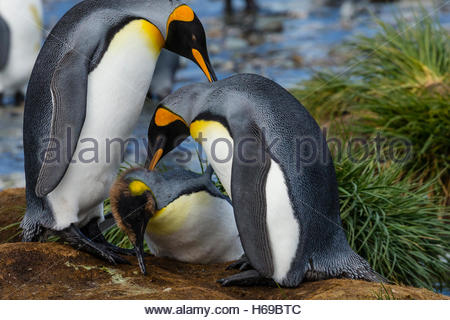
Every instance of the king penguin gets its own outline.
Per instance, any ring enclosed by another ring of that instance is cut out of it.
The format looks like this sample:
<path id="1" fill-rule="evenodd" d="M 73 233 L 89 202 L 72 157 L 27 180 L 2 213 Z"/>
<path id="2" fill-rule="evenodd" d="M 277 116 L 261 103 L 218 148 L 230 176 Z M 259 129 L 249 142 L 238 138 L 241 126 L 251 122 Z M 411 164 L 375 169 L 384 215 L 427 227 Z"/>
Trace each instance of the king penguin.
<path id="1" fill-rule="evenodd" d="M 285 287 L 297 287 L 302 281 L 341 277 L 374 281 L 383 281 L 382 277 L 372 270 L 368 263 L 350 248 L 341 224 L 338 196 L 338 187 L 332 158 L 319 126 L 305 108 L 289 93 L 273 81 L 257 75 L 241 74 L 210 84 L 196 84 L 184 87 L 164 99 L 157 108 L 149 127 L 149 164 L 152 169 L 164 155 L 189 134 L 201 144 L 207 157 L 232 201 L 235 218 L 246 257 L 233 265 L 242 269 L 246 264 L 253 268 L 218 281 L 224 285 L 252 285 L 266 283 L 268 278 Z"/>
<path id="2" fill-rule="evenodd" d="M 15 95 L 15 105 L 19 105 L 23 102 L 24 96 L 24 90 L 28 81 L 41 46 L 42 36 L 42 17 L 43 13 L 41 0 L 0 0 L 0 105 L 2 105 L 3 95 Z"/>
<path id="3" fill-rule="evenodd" d="M 25 103 L 24 118 L 24 142 L 27 210 L 22 223 L 24 241 L 38 241 L 49 232 L 56 233 L 70 244 L 113 263 L 125 261 L 116 253 L 120 250 L 106 242 L 99 231 L 98 224 L 103 218 L 103 203 L 116 176 L 123 156 L 126 143 L 140 115 L 160 51 L 163 47 L 196 62 L 211 82 L 216 79 L 208 57 L 204 30 L 198 18 L 190 7 L 176 0 L 91 0 L 80 2 L 65 14 L 52 30 L 41 50 L 33 70 Z"/>
<path id="4" fill-rule="evenodd" d="M 243 251 L 233 214 L 233 210 L 230 200 L 221 193 L 210 180 L 213 170 L 210 165 L 202 175 L 180 168 L 173 169 L 165 172 L 149 171 L 143 168 L 133 168 L 123 173 L 113 186 L 110 193 L 111 209 L 117 224 L 128 236 L 135 248 L 141 270 L 145 274 L 146 270 L 143 258 L 143 241 L 145 240 L 152 254 L 159 257 L 167 257 L 184 262 L 204 264 L 215 263 L 222 263 L 236 260 L 243 255 Z"/>

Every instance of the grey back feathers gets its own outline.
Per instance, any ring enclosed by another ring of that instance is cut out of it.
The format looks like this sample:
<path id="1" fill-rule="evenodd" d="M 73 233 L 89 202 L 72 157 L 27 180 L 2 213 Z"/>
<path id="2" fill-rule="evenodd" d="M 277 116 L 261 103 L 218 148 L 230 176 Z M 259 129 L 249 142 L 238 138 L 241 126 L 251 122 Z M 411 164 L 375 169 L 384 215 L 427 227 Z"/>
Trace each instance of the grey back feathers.
<path id="1" fill-rule="evenodd" d="M 8 60 L 10 48 L 10 40 L 11 36 L 10 34 L 10 30 L 7 23 L 2 17 L 0 14 L 0 71 L 1 71 L 6 67 Z"/>
<path id="2" fill-rule="evenodd" d="M 206 191 L 212 196 L 224 199 L 230 201 L 227 197 L 220 193 L 211 180 L 213 169 L 209 166 L 204 174 L 199 174 L 180 168 L 172 169 L 166 172 L 149 171 L 143 168 L 134 168 L 123 174 L 122 179 L 126 181 L 132 181 L 137 180 L 142 182 L 149 187 L 156 201 L 156 209 L 159 210 L 165 207 L 178 198 L 184 195 L 188 195 L 200 191 Z"/>

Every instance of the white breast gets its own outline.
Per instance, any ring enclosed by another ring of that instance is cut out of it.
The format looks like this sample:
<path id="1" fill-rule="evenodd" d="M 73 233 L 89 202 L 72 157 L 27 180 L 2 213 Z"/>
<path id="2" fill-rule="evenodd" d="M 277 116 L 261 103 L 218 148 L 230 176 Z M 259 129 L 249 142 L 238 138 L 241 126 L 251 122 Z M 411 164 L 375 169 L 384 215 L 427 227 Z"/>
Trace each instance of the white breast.
<path id="1" fill-rule="evenodd" d="M 218 263 L 227 262 L 238 259 L 243 253 L 234 217 L 233 208 L 226 200 L 214 197 L 205 191 L 201 191 L 187 196 L 182 196 L 157 213 L 150 221 L 147 226 L 146 241 L 151 251 L 157 256 L 163 256 L 191 263 Z"/>
<path id="2" fill-rule="evenodd" d="M 162 45 L 156 34 L 151 34 L 152 28 L 149 23 L 142 20 L 135 20 L 122 29 L 112 40 L 99 65 L 88 77 L 87 106 L 85 122 L 72 161 L 61 183 L 48 195 L 55 215 L 56 228 L 65 228 L 71 223 L 80 223 L 92 219 L 92 212 L 88 210 L 96 205 L 100 205 L 107 196 L 111 185 L 117 174 L 123 155 L 125 141 L 130 135 L 139 117 L 152 76 L 157 58 Z"/>
<path id="3" fill-rule="evenodd" d="M 266 201 L 267 207 L 266 218 L 267 228 L 270 244 L 274 269 L 273 279 L 281 284 L 285 278 L 290 269 L 292 261 L 295 257 L 300 237 L 300 226 L 298 220 L 295 218 L 294 213 L 288 193 L 286 182 L 282 171 L 280 167 L 275 161 L 271 160 L 271 164 L 266 183 Z"/>
<path id="4" fill-rule="evenodd" d="M 0 0 L 0 13 L 7 23 L 10 29 L 11 43 L 7 66 L 0 74 L 0 90 L 8 94 L 13 94 L 17 91 L 21 91 L 27 83 L 39 51 L 41 44 L 43 32 L 42 27 L 42 5 L 40 0 Z"/>
<path id="5" fill-rule="evenodd" d="M 216 121 L 199 120 L 192 123 L 190 127 L 190 132 L 192 137 L 197 140 L 201 139 L 201 144 L 203 149 L 207 156 L 207 158 L 231 199 L 231 182 L 234 142 L 225 126 Z"/>

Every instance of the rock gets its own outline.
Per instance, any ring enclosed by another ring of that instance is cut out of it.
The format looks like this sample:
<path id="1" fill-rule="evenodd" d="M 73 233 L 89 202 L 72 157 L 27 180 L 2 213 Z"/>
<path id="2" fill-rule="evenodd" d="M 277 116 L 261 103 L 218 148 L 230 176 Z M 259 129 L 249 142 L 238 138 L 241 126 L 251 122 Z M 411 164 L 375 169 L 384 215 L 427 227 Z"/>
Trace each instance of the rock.
<path id="1" fill-rule="evenodd" d="M 332 299 L 448 299 L 450 298 L 425 289 L 393 285 L 385 285 L 385 290 L 380 284 L 353 280 L 335 279 L 304 283 L 294 289 L 283 289 L 268 287 L 254 287 L 244 288 L 240 287 L 222 288 L 215 280 L 231 275 L 237 271 L 225 271 L 227 264 L 203 265 L 189 264 L 163 258 L 146 257 L 148 276 L 143 276 L 140 272 L 135 257 L 126 257 L 133 265 L 110 265 L 81 251 L 76 250 L 69 246 L 57 243 L 0 243 L 0 299 L 174 299 Z M 0 228 L 20 220 L 25 208 L 25 194 L 23 189 L 11 189 L 0 192 Z M 0 233 L 3 240 L 6 234 Z"/>
<path id="2" fill-rule="evenodd" d="M 225 271 L 226 264 L 208 265 L 199 265 L 183 263 L 163 258 L 146 257 L 148 276 L 136 273 L 138 266 L 134 258 L 128 258 L 134 265 L 111 266 L 85 253 L 75 250 L 68 246 L 55 243 L 10 243 L 0 245 L 0 299 L 179 299 L 331 299 L 375 299 L 388 297 L 380 284 L 361 281 L 337 279 L 304 283 L 295 289 L 283 289 L 268 287 L 256 287 L 244 288 L 240 287 L 222 288 L 215 280 L 232 274 L 237 271 Z M 404 299 L 448 299 L 448 297 L 423 289 L 393 285 L 385 285 L 389 298 Z"/>
<path id="3" fill-rule="evenodd" d="M 255 29 L 261 32 L 279 33 L 283 31 L 283 25 L 284 17 L 262 17 L 257 20 L 255 27 Z"/>
<path id="4" fill-rule="evenodd" d="M 236 37 L 229 37 L 225 39 L 224 45 L 227 50 L 236 51 L 236 50 L 240 50 L 247 47 L 247 42 L 244 40 L 240 38 Z"/>

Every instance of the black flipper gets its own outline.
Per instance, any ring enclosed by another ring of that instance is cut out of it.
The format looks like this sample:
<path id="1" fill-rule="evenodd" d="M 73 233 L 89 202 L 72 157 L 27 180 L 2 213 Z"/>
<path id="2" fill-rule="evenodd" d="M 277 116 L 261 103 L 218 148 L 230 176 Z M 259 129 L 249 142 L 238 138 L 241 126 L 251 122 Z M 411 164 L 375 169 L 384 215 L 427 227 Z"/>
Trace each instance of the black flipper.
<path id="1" fill-rule="evenodd" d="M 214 170 L 212 166 L 210 165 L 208 165 L 204 173 L 204 176 L 208 178 L 209 180 L 211 179 L 214 172 Z"/>
<path id="2" fill-rule="evenodd" d="M 270 157 L 263 153 L 265 149 L 262 142 L 263 140 L 262 131 L 255 129 L 252 133 L 253 142 L 246 144 L 244 159 L 256 159 L 252 163 L 244 161 L 238 157 L 234 157 L 232 169 L 232 184 L 231 188 L 235 219 L 237 225 L 244 251 L 252 266 L 264 277 L 271 278 L 274 272 L 269 240 L 266 225 L 266 199 L 265 190 L 267 174 L 270 168 Z M 239 143 L 235 143 L 235 155 L 242 151 L 237 150 Z M 249 136 L 247 132 L 244 136 Z"/>
<path id="3" fill-rule="evenodd" d="M 131 249 L 127 249 L 118 247 L 108 242 L 100 230 L 99 226 L 96 219 L 92 219 L 88 224 L 81 229 L 81 232 L 87 236 L 92 241 L 98 243 L 102 245 L 112 252 L 119 254 L 133 256 L 131 255 L 135 255 L 135 251 Z"/>
<path id="4" fill-rule="evenodd" d="M 275 286 L 275 282 L 271 279 L 264 278 L 255 270 L 248 270 L 216 281 L 223 286 L 251 286 L 264 285 Z"/>
<path id="5" fill-rule="evenodd" d="M 62 240 L 67 242 L 76 249 L 89 253 L 97 257 L 113 264 L 130 264 L 130 262 L 117 254 L 111 251 L 100 243 L 96 243 L 92 241 L 83 234 L 79 228 L 72 224 L 71 226 L 67 228 L 60 231 L 55 231 L 55 234 L 59 236 Z"/>
<path id="6" fill-rule="evenodd" d="M 234 262 L 227 267 L 226 270 L 231 270 L 236 269 L 234 270 L 244 271 L 248 270 L 253 269 L 248 259 L 244 254 L 240 259 Z"/>
<path id="7" fill-rule="evenodd" d="M 69 165 L 76 147 L 78 139 L 84 123 L 86 114 L 87 90 L 87 84 L 89 64 L 88 58 L 74 50 L 70 50 L 60 61 L 52 77 L 51 86 L 52 99 L 53 103 L 52 118 L 49 143 L 46 149 L 44 160 L 40 169 L 35 190 L 37 197 L 44 197 L 54 189 L 59 183 L 63 177 Z"/>
<path id="8" fill-rule="evenodd" d="M 0 72 L 4 69 L 7 64 L 9 56 L 10 46 L 10 30 L 6 21 L 0 16 Z"/>

